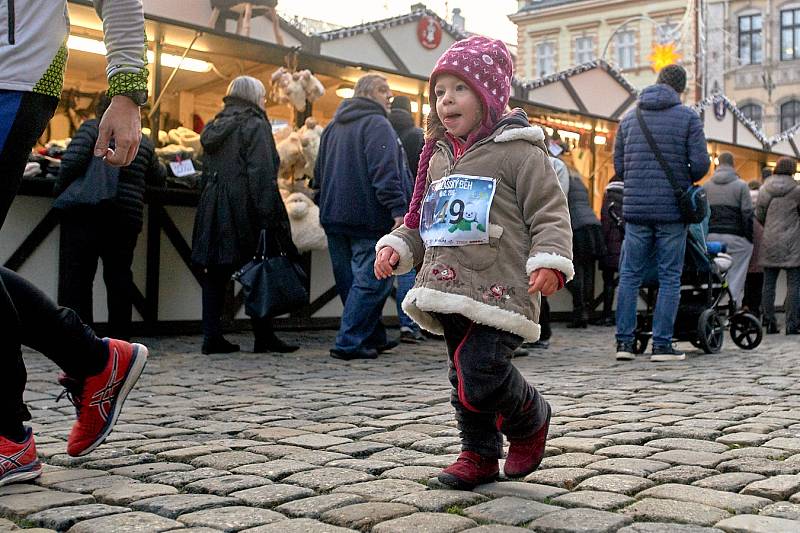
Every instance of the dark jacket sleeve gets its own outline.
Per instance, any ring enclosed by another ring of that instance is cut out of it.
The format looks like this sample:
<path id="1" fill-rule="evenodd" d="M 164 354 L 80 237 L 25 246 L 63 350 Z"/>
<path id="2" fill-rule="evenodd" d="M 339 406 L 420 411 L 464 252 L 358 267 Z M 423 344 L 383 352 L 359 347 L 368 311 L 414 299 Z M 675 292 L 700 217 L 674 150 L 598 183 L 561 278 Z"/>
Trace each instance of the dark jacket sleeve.
<path id="1" fill-rule="evenodd" d="M 93 156 L 93 150 L 98 134 L 97 124 L 95 120 L 85 121 L 77 131 L 62 157 L 59 174 L 53 191 L 57 195 L 64 191 L 73 181 L 84 175 Z"/>
<path id="2" fill-rule="evenodd" d="M 693 182 L 698 181 L 704 177 L 708 171 L 710 165 L 707 144 L 703 129 L 703 124 L 699 116 L 693 111 L 689 109 L 689 127 L 687 141 L 688 156 L 690 167 L 690 175 Z"/>
<path id="3" fill-rule="evenodd" d="M 251 119 L 247 123 L 243 132 L 243 136 L 246 147 L 245 152 L 247 156 L 246 167 L 248 195 L 255 207 L 261 229 L 273 226 L 275 216 L 274 207 L 277 201 L 280 201 L 277 185 L 277 172 L 279 161 L 279 157 L 271 134 L 269 125 L 262 120 Z"/>
<path id="4" fill-rule="evenodd" d="M 146 184 L 151 187 L 164 188 L 166 184 L 166 176 L 167 174 L 165 166 L 160 161 L 154 151 L 152 154 L 146 170 L 145 177 Z"/>
<path id="5" fill-rule="evenodd" d="M 390 212 L 392 217 L 402 217 L 406 212 L 408 207 L 405 193 L 404 193 L 402 168 L 399 159 L 405 155 L 401 153 L 397 135 L 387 119 L 382 120 L 374 120 L 365 131 L 364 148 L 367 164 L 367 170 L 378 201 Z"/>
<path id="6" fill-rule="evenodd" d="M 624 180 L 624 122 L 621 122 L 617 131 L 614 148 L 614 167 L 616 175 L 621 179 Z"/>

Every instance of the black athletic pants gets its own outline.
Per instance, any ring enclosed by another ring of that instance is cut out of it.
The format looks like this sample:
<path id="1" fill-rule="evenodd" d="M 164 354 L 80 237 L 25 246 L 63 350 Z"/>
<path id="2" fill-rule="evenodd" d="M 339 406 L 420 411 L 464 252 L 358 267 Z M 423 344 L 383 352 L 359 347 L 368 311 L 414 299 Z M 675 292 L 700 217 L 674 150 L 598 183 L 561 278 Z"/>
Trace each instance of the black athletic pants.
<path id="1" fill-rule="evenodd" d="M 74 311 L 56 306 L 54 302 L 29 282 L 8 269 L 0 267 L 0 359 L 4 363 L 0 378 L 0 434 L 14 434 L 23 421 L 30 420 L 31 416 L 23 401 L 23 396 L 27 375 L 21 352 L 23 344 L 41 352 L 71 376 L 79 379 L 100 372 L 107 361 L 107 349 L 90 328 L 83 323 Z M 29 152 L 53 115 L 58 102 L 55 98 L 34 93 L 0 90 L 0 229 L 20 185 Z"/>

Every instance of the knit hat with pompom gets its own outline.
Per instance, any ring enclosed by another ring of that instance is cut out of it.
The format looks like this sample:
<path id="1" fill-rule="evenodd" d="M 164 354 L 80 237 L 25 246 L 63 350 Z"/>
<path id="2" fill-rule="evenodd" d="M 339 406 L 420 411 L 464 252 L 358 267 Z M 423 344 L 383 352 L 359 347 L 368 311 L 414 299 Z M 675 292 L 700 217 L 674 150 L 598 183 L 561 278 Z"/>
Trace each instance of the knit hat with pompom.
<path id="1" fill-rule="evenodd" d="M 464 81 L 479 98 L 483 109 L 483 117 L 479 128 L 468 136 L 464 145 L 464 150 L 479 140 L 489 135 L 503 116 L 510 98 L 513 67 L 510 53 L 502 41 L 480 36 L 473 36 L 455 43 L 439 58 L 430 77 L 428 93 L 429 91 L 430 112 L 427 119 L 426 139 L 420 158 L 412 199 L 409 206 L 409 211 L 404 218 L 404 225 L 415 230 L 420 225 L 420 210 L 425 188 L 429 162 L 435 150 L 436 142 L 444 138 L 445 130 L 436 112 L 436 97 L 434 89 L 437 77 L 443 74 L 451 74 Z"/>

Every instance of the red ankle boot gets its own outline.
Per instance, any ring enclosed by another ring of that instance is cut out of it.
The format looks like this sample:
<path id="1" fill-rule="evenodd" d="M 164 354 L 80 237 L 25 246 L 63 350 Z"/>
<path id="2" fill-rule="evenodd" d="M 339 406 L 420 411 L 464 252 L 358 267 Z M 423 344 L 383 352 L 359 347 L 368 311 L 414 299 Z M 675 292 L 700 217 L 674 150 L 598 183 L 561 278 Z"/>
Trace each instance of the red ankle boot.
<path id="1" fill-rule="evenodd" d="M 510 478 L 516 478 L 523 477 L 536 470 L 540 464 L 544 456 L 546 439 L 549 427 L 551 411 L 548 405 L 548 413 L 544 424 L 535 434 L 528 438 L 519 440 L 510 440 L 509 451 L 505 462 L 504 469 L 505 475 Z"/>
<path id="2" fill-rule="evenodd" d="M 441 483 L 458 490 L 472 490 L 475 486 L 493 481 L 497 479 L 499 472 L 499 463 L 497 458 L 488 458 L 471 451 L 463 451 L 459 456 L 455 463 L 446 468 L 438 475 L 438 479 Z"/>

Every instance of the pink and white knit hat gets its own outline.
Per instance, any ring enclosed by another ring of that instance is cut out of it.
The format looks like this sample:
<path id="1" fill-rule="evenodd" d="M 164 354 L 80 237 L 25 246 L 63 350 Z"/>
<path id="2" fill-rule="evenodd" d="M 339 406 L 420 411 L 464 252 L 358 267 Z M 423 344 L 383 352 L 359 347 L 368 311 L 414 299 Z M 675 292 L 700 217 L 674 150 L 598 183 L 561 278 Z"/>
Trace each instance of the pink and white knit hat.
<path id="1" fill-rule="evenodd" d="M 427 173 L 430 159 L 434 153 L 436 142 L 442 138 L 444 129 L 436 112 L 436 96 L 434 90 L 437 77 L 442 74 L 451 74 L 463 80 L 480 98 L 483 108 L 483 118 L 479 129 L 468 137 L 465 144 L 465 149 L 478 140 L 490 134 L 503 115 L 509 102 L 513 69 L 510 53 L 502 41 L 480 36 L 473 36 L 453 44 L 438 60 L 430 77 L 429 86 L 429 100 L 431 109 L 428 119 L 425 144 L 422 150 L 412 198 L 409 207 L 409 211 L 404 218 L 404 224 L 410 228 L 418 228 L 420 220 L 420 209 L 424 193 Z"/>

